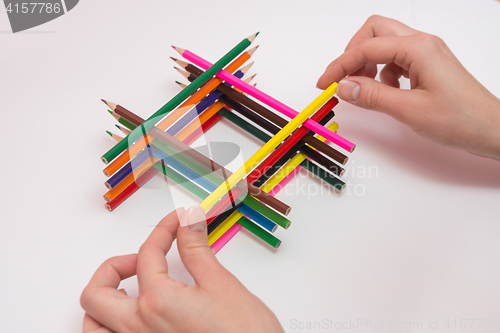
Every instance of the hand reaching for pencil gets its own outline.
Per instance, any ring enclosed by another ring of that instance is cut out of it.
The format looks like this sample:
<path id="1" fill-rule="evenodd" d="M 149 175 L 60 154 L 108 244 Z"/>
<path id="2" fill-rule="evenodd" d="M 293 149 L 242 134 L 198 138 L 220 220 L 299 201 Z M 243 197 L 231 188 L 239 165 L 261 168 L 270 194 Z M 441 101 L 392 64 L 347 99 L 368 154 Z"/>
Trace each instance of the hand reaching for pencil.
<path id="1" fill-rule="evenodd" d="M 156 227 L 140 249 L 138 254 L 134 254 L 110 258 L 100 266 L 83 292 L 81 298 L 81 304 L 86 313 L 84 318 L 83 333 L 100 332 L 283 332 L 278 320 L 266 305 L 250 292 L 230 273 L 218 262 L 208 244 L 206 226 L 203 209 L 198 205 L 186 211 L 183 207 L 167 215 Z M 176 237 L 180 256 L 186 268 L 195 280 L 195 286 L 188 286 L 169 277 L 166 255 Z M 121 280 L 125 279 L 137 274 L 139 286 L 139 298 L 130 298 L 123 289 L 117 290 Z M 179 227 L 179 218 L 186 222 L 203 221 L 184 227 Z"/>
<path id="2" fill-rule="evenodd" d="M 352 38 L 343 54 L 331 63 L 318 81 L 317 87 L 324 89 L 334 82 L 339 82 L 337 96 L 354 105 L 388 114 L 411 128 L 420 135 L 442 145 L 465 150 L 478 155 L 500 160 L 500 101 L 475 79 L 461 64 L 442 40 L 435 36 L 420 32 L 394 20 L 378 16 L 372 16 Z M 411 90 L 400 90 L 398 80 L 402 76 L 410 79 Z M 377 73 L 376 64 L 386 64 L 380 73 L 380 83 L 374 80 Z"/>

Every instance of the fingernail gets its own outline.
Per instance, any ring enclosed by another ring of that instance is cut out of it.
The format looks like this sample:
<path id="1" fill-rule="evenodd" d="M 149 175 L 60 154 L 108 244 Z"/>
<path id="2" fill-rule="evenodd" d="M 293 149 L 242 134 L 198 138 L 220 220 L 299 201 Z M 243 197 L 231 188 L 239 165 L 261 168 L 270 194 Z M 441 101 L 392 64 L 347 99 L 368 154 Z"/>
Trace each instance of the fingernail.
<path id="1" fill-rule="evenodd" d="M 206 227 L 206 218 L 204 210 L 201 206 L 194 206 L 189 208 L 183 216 L 180 221 L 181 227 L 189 226 L 190 230 L 196 232 L 201 232 L 205 231 Z"/>
<path id="2" fill-rule="evenodd" d="M 345 80 L 341 80 L 339 84 L 337 89 L 337 93 L 339 97 L 346 101 L 356 101 L 358 98 L 360 94 L 360 85 L 357 83 L 353 81 Z"/>

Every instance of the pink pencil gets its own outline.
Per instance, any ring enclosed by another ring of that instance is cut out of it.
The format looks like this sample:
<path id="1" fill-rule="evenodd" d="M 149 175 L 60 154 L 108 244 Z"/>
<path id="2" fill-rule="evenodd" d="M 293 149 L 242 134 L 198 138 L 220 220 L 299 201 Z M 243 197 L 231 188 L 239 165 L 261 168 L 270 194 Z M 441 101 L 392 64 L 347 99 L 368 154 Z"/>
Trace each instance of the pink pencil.
<path id="1" fill-rule="evenodd" d="M 290 118 L 294 118 L 298 113 L 298 112 L 277 100 L 262 92 L 256 88 L 225 71 L 222 70 L 216 74 L 221 79 L 227 82 L 246 93 L 275 109 Z M 336 144 L 340 147 L 352 153 L 356 145 L 351 142 L 314 121 L 308 118 L 304 123 L 304 126 Z M 206 70 L 212 66 L 212 64 L 188 50 L 176 47 L 173 48 L 178 52 L 187 60 L 201 67 Z"/>
<path id="2" fill-rule="evenodd" d="M 242 228 L 240 224 L 236 223 L 234 225 L 230 227 L 227 231 L 212 244 L 211 247 L 213 249 L 214 253 L 217 253 L 234 235 Z"/>

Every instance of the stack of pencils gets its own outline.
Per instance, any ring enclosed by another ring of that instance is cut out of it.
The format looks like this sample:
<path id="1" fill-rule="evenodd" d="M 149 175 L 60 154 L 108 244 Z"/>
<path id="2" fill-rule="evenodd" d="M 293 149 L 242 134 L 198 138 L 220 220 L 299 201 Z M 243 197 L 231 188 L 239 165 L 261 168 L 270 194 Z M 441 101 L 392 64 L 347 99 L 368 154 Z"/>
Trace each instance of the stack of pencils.
<path id="1" fill-rule="evenodd" d="M 243 40 L 214 64 L 185 49 L 173 47 L 186 61 L 174 58 L 176 70 L 191 83 L 187 84 L 176 81 L 182 90 L 148 119 L 144 119 L 122 106 L 103 100 L 118 123 L 117 127 L 126 137 L 107 132 L 118 143 L 100 158 L 107 165 L 103 171 L 108 178 L 105 184 L 108 190 L 104 195 L 106 209 L 112 211 L 158 173 L 163 175 L 200 199 L 207 216 L 209 245 L 217 252 L 243 227 L 274 248 L 278 248 L 282 242 L 272 234 L 279 227 L 286 229 L 292 224 L 287 217 L 291 208 L 273 196 L 302 168 L 323 180 L 340 193 L 345 189 L 345 183 L 341 180 L 348 158 L 344 153 L 354 151 L 355 145 L 336 133 L 338 126 L 332 119 L 334 115 L 333 108 L 339 101 L 335 98 L 336 82 L 300 113 L 259 90 L 251 82 L 255 75 L 247 79 L 243 78 L 254 62 L 244 66 L 259 46 L 246 50 L 256 37 L 258 33 Z M 264 142 L 263 147 L 233 173 L 190 146 L 197 139 L 219 122 L 223 117 L 249 134 Z"/>

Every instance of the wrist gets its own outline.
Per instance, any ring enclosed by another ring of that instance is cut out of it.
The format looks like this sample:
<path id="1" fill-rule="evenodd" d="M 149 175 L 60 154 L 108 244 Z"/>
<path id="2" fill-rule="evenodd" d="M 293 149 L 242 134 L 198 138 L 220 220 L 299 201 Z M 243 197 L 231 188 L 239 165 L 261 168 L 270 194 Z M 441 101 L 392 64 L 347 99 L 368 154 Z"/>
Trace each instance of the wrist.
<path id="1" fill-rule="evenodd" d="M 470 152 L 477 155 L 494 159 L 500 162 L 500 99 L 491 94 L 490 102 L 485 105 L 486 109 L 484 110 L 483 128 L 479 129 L 479 139 L 476 146 Z"/>

